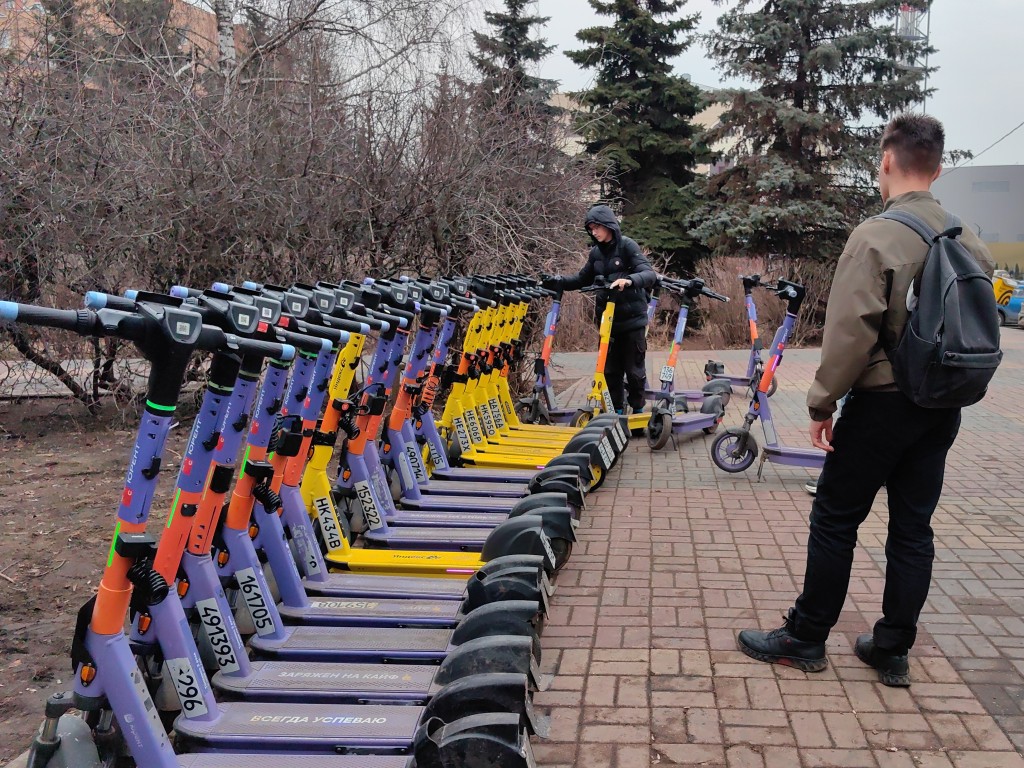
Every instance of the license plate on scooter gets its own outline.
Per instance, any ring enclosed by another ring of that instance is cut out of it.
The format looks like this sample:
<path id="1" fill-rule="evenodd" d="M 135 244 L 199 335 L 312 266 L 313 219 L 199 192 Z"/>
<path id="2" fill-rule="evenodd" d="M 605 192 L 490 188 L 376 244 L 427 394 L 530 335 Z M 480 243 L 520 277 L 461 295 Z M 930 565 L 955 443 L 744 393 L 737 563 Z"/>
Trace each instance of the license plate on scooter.
<path id="1" fill-rule="evenodd" d="M 673 382 L 675 370 L 674 367 L 668 366 L 663 366 L 661 370 L 660 377 L 661 382 L 669 383 Z"/>

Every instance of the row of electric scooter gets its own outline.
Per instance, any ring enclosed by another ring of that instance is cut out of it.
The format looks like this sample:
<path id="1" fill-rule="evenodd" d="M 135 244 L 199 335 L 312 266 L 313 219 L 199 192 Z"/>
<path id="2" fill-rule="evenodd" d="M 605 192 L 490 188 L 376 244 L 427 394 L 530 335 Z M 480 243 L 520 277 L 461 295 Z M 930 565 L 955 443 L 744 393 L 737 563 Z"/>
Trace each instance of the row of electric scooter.
<path id="1" fill-rule="evenodd" d="M 530 736 L 545 730 L 530 701 L 542 685 L 538 636 L 556 573 L 569 556 L 587 493 L 600 487 L 628 444 L 629 433 L 616 414 L 597 414 L 580 428 L 520 424 L 507 381 L 531 301 L 550 295 L 533 278 L 507 277 L 277 286 L 254 284 L 115 295 L 91 292 L 79 311 L 0 302 L 0 321 L 62 328 L 82 335 L 132 341 L 151 365 L 145 400 L 98 592 L 81 608 L 72 641 L 73 690 L 51 696 L 27 763 L 32 768 L 94 768 L 135 764 L 141 768 L 383 768 L 533 765 Z M 146 527 L 185 375 L 196 352 L 210 353 L 207 384 L 183 452 L 166 524 L 157 536 Z"/>
<path id="2" fill-rule="evenodd" d="M 734 387 L 748 396 L 749 405 L 741 425 L 720 431 L 711 444 L 711 457 L 716 467 L 731 474 L 746 471 L 759 456 L 758 476 L 760 480 L 765 462 L 820 469 L 826 455 L 820 450 L 782 445 L 774 425 L 769 399 L 778 388 L 777 372 L 806 294 L 803 285 L 783 279 L 769 283 L 756 274 L 740 276 L 750 340 L 746 371 L 741 374 L 729 374 L 722 363 L 710 359 L 704 367 L 705 385 L 693 391 L 675 388 L 676 370 L 691 307 L 700 296 L 724 302 L 729 298 L 710 290 L 700 278 L 686 280 L 660 276 L 648 302 L 648 319 L 653 320 L 661 295 L 671 293 L 679 304 L 673 339 L 665 365 L 660 369 L 658 388 L 647 388 L 646 396 L 651 408 L 623 417 L 632 434 L 644 433 L 652 450 L 660 450 L 679 435 L 701 432 L 708 435 L 718 432 Z M 596 366 L 586 403 L 575 409 L 561 406 L 553 389 L 550 366 L 553 343 L 560 316 L 562 294 L 556 294 L 546 318 L 543 347 L 535 363 L 535 382 L 532 394 L 517 401 L 517 412 L 524 423 L 581 425 L 589 422 L 596 414 L 613 411 L 603 370 L 609 347 L 617 294 L 599 282 L 589 291 L 603 291 L 607 300 L 599 328 L 599 345 Z M 755 288 L 768 291 L 786 303 L 786 316 L 775 334 L 765 360 L 754 297 Z M 755 421 L 761 421 L 766 443 L 761 447 L 750 431 Z"/>
<path id="3" fill-rule="evenodd" d="M 531 764 L 530 735 L 544 730 L 531 707 L 531 692 L 542 686 L 537 635 L 552 590 L 551 579 L 569 557 L 586 494 L 600 487 L 636 430 L 645 429 L 651 446 L 660 447 L 677 431 L 716 431 L 733 385 L 750 388 L 752 419 L 718 436 L 732 441 L 720 458 L 735 468 L 758 449 L 748 433 L 754 418 L 771 425 L 767 398 L 804 290 L 796 284 L 743 277 L 752 341 L 748 375 L 731 379 L 709 362 L 706 387 L 692 392 L 674 389 L 674 374 L 690 305 L 699 295 L 725 300 L 698 280 L 660 279 L 659 290 L 678 294 L 680 309 L 673 345 L 649 414 L 614 415 L 602 374 L 614 315 L 614 294 L 603 315 L 593 391 L 584 408 L 557 410 L 548 369 L 561 299 L 528 277 L 273 286 L 248 283 L 200 291 L 177 286 L 168 293 L 87 294 L 85 310 L 58 310 L 0 302 L 0 319 L 134 341 L 151 364 L 147 397 L 98 594 L 81 608 L 72 646 L 74 691 L 52 696 L 29 758 L 32 768 L 111 766 L 129 759 L 139 766 L 326 766 L 458 766 Z M 210 351 L 209 379 L 182 458 L 168 520 L 159 540 L 145 532 L 150 506 L 186 369 L 195 351 Z M 551 297 L 533 397 L 514 402 L 507 373 L 523 352 L 520 340 L 531 301 Z M 762 360 L 751 289 L 766 286 L 790 303 L 766 365 Z"/>

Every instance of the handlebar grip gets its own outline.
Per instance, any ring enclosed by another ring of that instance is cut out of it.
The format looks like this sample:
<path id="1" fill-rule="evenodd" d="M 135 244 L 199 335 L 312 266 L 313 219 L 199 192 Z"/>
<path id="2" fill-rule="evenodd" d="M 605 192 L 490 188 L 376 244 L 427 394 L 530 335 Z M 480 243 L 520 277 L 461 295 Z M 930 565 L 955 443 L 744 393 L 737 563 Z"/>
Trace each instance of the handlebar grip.
<path id="1" fill-rule="evenodd" d="M 330 327 L 351 333 L 363 335 L 368 334 L 371 330 L 369 323 L 356 320 L 331 316 L 324 318 L 330 323 Z"/>
<path id="2" fill-rule="evenodd" d="M 290 318 L 288 322 L 302 331 L 312 336 L 328 340 L 333 344 L 342 344 L 347 343 L 349 336 L 349 332 L 326 325 Z"/>
<path id="3" fill-rule="evenodd" d="M 276 333 L 284 342 L 304 351 L 318 354 L 328 351 L 332 348 L 333 344 L 332 340 L 321 336 L 311 335 L 280 328 L 275 328 Z"/>
<path id="4" fill-rule="evenodd" d="M 64 329 L 84 335 L 99 331 L 96 313 L 87 309 L 77 310 L 67 310 L 50 308 L 7 301 L 0 301 L 0 322 L 12 322 Z"/>
<path id="5" fill-rule="evenodd" d="M 95 291 L 89 291 L 85 294 L 84 305 L 87 309 L 96 310 L 107 308 L 112 309 L 131 312 L 136 311 L 136 304 L 133 295 L 137 295 L 138 291 L 130 291 L 125 293 L 133 293 L 132 297 L 124 297 L 113 294 Z"/>
<path id="6" fill-rule="evenodd" d="M 226 349 L 246 355 L 252 355 L 272 358 L 284 361 L 293 360 L 296 354 L 296 348 L 289 344 L 242 338 L 234 334 L 224 332 L 220 329 L 213 326 L 204 325 L 199 335 L 197 347 L 213 351 Z"/>
<path id="7" fill-rule="evenodd" d="M 372 317 L 378 317 L 387 321 L 393 325 L 397 324 L 400 329 L 408 328 L 411 324 L 413 317 L 412 313 L 407 312 L 382 304 L 382 310 L 373 310 L 367 309 L 367 313 Z"/>
<path id="8" fill-rule="evenodd" d="M 176 298 L 186 299 L 187 298 L 197 298 L 203 295 L 203 292 L 199 290 L 180 285 L 174 285 L 168 292 L 168 294 Z"/>

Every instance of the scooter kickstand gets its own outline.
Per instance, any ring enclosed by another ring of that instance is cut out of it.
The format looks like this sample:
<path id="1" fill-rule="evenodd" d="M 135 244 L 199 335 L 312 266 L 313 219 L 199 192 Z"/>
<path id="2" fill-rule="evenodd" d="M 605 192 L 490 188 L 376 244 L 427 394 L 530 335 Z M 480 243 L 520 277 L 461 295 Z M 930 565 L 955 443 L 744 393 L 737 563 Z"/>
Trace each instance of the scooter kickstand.
<path id="1" fill-rule="evenodd" d="M 762 452 L 759 459 L 757 474 L 756 478 L 758 482 L 763 482 L 763 468 L 765 464 L 768 455 L 764 452 Z"/>

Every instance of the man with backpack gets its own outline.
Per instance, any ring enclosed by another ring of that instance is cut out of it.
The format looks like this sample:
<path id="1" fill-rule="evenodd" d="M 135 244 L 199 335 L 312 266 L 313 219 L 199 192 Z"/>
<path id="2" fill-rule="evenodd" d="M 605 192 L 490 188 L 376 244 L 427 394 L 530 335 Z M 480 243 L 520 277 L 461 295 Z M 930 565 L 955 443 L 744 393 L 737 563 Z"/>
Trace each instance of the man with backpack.
<path id="1" fill-rule="evenodd" d="M 594 243 L 582 268 L 577 275 L 546 278 L 543 286 L 552 290 L 576 290 L 594 284 L 596 278 L 603 278 L 607 289 L 599 294 L 595 309 L 595 322 L 599 321 L 612 291 L 622 292 L 612 298 L 616 301 L 610 344 L 604 371 L 613 405 L 617 412 L 624 413 L 627 401 L 633 412 L 641 412 L 646 400 L 646 335 L 648 298 L 646 293 L 656 285 L 657 274 L 637 243 L 622 234 L 615 213 L 606 204 L 591 207 L 586 216 L 584 226 Z"/>
<path id="2" fill-rule="evenodd" d="M 908 653 L 915 641 L 919 617 L 929 590 L 934 552 L 931 518 L 941 494 L 946 456 L 958 433 L 961 407 L 980 400 L 999 360 L 998 326 L 989 278 L 996 267 L 987 249 L 973 231 L 948 214 L 928 190 L 940 173 L 945 135 L 941 123 L 929 116 L 905 115 L 892 120 L 883 132 L 878 180 L 885 213 L 867 220 L 854 230 L 837 265 L 827 309 L 820 365 L 807 397 L 811 444 L 827 452 L 811 514 L 803 591 L 781 627 L 772 631 L 742 630 L 738 635 L 739 650 L 758 660 L 784 664 L 811 672 L 826 668 L 826 639 L 838 620 L 848 591 L 857 533 L 882 485 L 886 485 L 889 516 L 882 615 L 871 632 L 857 638 L 854 650 L 860 660 L 878 670 L 882 684 L 910 686 Z M 838 400 L 848 391 L 852 392 L 833 430 L 833 418 Z"/>

